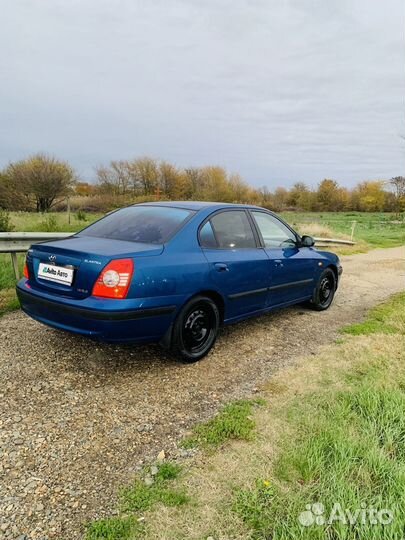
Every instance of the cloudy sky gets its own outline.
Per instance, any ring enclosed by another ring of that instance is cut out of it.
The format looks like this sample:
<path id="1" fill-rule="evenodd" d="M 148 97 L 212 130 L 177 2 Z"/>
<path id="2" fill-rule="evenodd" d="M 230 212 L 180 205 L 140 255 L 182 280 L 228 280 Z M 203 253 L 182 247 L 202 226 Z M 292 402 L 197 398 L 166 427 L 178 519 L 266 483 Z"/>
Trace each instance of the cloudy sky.
<path id="1" fill-rule="evenodd" d="M 405 3 L 401 0 L 97 0 L 3 0 L 1 10 L 0 57 L 0 166 L 40 150 L 70 161 L 85 180 L 94 179 L 94 166 L 116 159 L 147 155 L 168 160 L 180 166 L 220 164 L 257 186 L 289 185 L 300 179 L 314 186 L 323 177 L 332 177 L 349 186 L 360 180 L 405 174 L 404 108 L 405 88 Z"/>

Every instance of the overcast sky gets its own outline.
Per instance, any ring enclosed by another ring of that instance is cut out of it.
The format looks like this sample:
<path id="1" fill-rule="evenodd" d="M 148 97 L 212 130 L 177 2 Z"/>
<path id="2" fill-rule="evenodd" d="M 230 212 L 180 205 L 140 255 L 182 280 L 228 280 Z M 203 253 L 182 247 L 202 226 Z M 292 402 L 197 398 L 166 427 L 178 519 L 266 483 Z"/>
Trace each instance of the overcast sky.
<path id="1" fill-rule="evenodd" d="M 148 155 L 184 166 L 218 164 L 238 173 L 255 186 L 289 185 L 301 179 L 314 186 L 324 177 L 332 177 L 349 186 L 363 179 L 386 178 L 405 173 L 404 108 L 405 86 L 405 3 L 401 0 L 32 0 L 1 1 L 0 62 L 0 166 L 40 150 L 70 161 L 84 180 L 94 179 L 94 166 L 110 160 Z"/>

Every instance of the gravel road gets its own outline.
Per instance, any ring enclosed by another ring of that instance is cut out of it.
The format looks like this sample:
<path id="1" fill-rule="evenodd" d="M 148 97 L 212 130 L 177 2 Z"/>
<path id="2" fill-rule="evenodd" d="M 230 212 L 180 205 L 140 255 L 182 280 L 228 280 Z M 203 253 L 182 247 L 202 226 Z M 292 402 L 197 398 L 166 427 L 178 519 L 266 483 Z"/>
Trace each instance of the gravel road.
<path id="1" fill-rule="evenodd" d="M 338 327 L 361 319 L 366 310 L 390 295 L 405 288 L 405 249 L 393 248 L 342 258 L 344 272 L 341 286 L 332 309 L 320 314 L 298 307 L 264 316 L 223 330 L 214 350 L 205 361 L 192 365 L 179 365 L 155 346 L 125 347 L 102 345 L 44 327 L 18 312 L 2 317 L 0 323 L 0 537 L 11 539 L 73 540 L 82 537 L 82 523 L 113 511 L 118 487 L 128 482 L 143 462 L 154 458 L 162 448 L 168 455 L 177 455 L 176 441 L 193 423 L 214 413 L 222 403 L 232 398 L 249 395 L 278 369 L 294 362 L 300 354 L 315 353 L 319 347 L 335 339 Z"/>

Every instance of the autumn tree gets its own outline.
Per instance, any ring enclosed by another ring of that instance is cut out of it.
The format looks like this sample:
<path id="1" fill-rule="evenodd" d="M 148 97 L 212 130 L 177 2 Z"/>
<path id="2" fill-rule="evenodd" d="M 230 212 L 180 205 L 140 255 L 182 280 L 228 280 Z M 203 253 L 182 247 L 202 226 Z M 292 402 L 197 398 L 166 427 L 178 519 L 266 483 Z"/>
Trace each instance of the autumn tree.
<path id="1" fill-rule="evenodd" d="M 302 182 L 296 182 L 289 191 L 287 199 L 287 205 L 302 210 L 308 211 L 312 210 L 314 203 L 314 196 L 306 184 Z"/>
<path id="2" fill-rule="evenodd" d="M 187 178 L 191 188 L 191 192 L 193 196 L 194 197 L 199 191 L 199 189 L 202 183 L 202 172 L 200 168 L 196 167 L 191 167 L 193 168 L 185 168 L 184 173 Z"/>
<path id="3" fill-rule="evenodd" d="M 166 161 L 160 161 L 147 157 L 125 161 L 112 161 L 109 166 L 97 168 L 97 175 L 101 192 L 120 197 L 118 202 L 129 202 L 134 199 L 159 197 L 171 200 L 214 200 L 226 202 L 236 202 L 258 204 L 277 211 L 289 208 L 306 211 L 342 211 L 352 209 L 366 211 L 392 211 L 401 206 L 394 202 L 400 200 L 403 208 L 405 204 L 403 192 L 405 180 L 402 176 L 389 181 L 394 188 L 395 194 L 384 189 L 384 183 L 380 181 L 363 182 L 350 191 L 331 179 L 323 179 L 316 190 L 311 190 L 304 182 L 297 182 L 289 189 L 278 187 L 273 193 L 266 187 L 258 189 L 251 187 L 237 174 L 229 174 L 224 168 L 217 166 L 194 167 L 182 169 Z"/>
<path id="4" fill-rule="evenodd" d="M 205 188 L 204 199 L 213 201 L 228 202 L 232 202 L 233 197 L 232 190 L 226 170 L 224 168 L 217 166 L 211 166 L 209 167 L 204 167 L 203 172 L 203 176 L 205 179 Z"/>
<path id="5" fill-rule="evenodd" d="M 318 209 L 322 211 L 340 211 L 344 210 L 347 203 L 347 190 L 340 187 L 338 183 L 334 180 L 330 179 L 324 179 L 319 185 L 317 192 L 317 201 Z"/>
<path id="6" fill-rule="evenodd" d="M 391 178 L 389 182 L 390 185 L 393 189 L 396 201 L 396 211 L 399 212 L 402 210 L 405 210 L 405 177 L 401 176 Z"/>
<path id="7" fill-rule="evenodd" d="M 27 159 L 10 164 L 6 169 L 4 173 L 11 191 L 23 193 L 23 198 L 34 198 L 36 211 L 41 212 L 46 212 L 50 210 L 52 206 L 68 195 L 71 191 L 75 181 L 75 177 L 73 169 L 67 163 L 42 154 L 38 154 Z"/>
<path id="8" fill-rule="evenodd" d="M 158 173 L 159 179 L 158 181 L 159 187 L 166 197 L 170 199 L 174 199 L 178 198 L 179 189 L 180 179 L 181 172 L 173 165 L 164 161 L 159 164 L 158 169 Z"/>
<path id="9" fill-rule="evenodd" d="M 0 209 L 15 210 L 31 210 L 32 201 L 30 194 L 25 185 L 20 186 L 11 179 L 9 175 L 5 173 L 0 173 Z"/>
<path id="10" fill-rule="evenodd" d="M 356 205 L 358 210 L 363 211 L 374 212 L 383 211 L 385 207 L 386 197 L 386 193 L 383 188 L 384 184 L 382 181 L 363 181 L 353 190 L 352 199 Z"/>
<path id="11" fill-rule="evenodd" d="M 129 170 L 131 175 L 133 188 L 133 192 L 141 191 L 141 194 L 146 196 L 155 194 L 158 186 L 159 170 L 158 164 L 155 159 L 148 157 L 143 157 L 134 160 L 129 163 Z"/>
<path id="12" fill-rule="evenodd" d="M 258 194 L 260 198 L 260 205 L 272 210 L 275 210 L 274 198 L 273 194 L 270 191 L 267 186 L 263 186 L 258 190 Z"/>
<path id="13" fill-rule="evenodd" d="M 288 190 L 282 187 L 278 187 L 275 191 L 273 197 L 274 210 L 277 211 L 281 211 L 286 208 L 287 204 L 288 196 Z"/>
<path id="14" fill-rule="evenodd" d="M 250 187 L 242 178 L 239 174 L 232 174 L 229 178 L 229 187 L 232 194 L 232 202 L 242 203 L 253 202 L 253 200 L 258 193 Z"/>
<path id="15" fill-rule="evenodd" d="M 96 192 L 96 186 L 93 184 L 86 182 L 77 182 L 74 188 L 75 194 L 81 196 L 91 196 L 95 194 Z"/>

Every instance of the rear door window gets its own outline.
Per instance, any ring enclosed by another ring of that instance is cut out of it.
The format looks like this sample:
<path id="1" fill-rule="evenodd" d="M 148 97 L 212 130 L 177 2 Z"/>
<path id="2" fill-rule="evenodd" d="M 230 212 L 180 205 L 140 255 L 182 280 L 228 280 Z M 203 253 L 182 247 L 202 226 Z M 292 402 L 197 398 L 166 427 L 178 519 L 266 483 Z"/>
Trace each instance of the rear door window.
<path id="1" fill-rule="evenodd" d="M 212 226 L 210 221 L 207 221 L 200 231 L 200 243 L 202 247 L 209 248 L 216 248 L 218 247 L 216 239 L 213 230 Z"/>
<path id="2" fill-rule="evenodd" d="M 221 212 L 215 215 L 210 219 L 211 225 L 217 244 L 217 248 L 227 249 L 250 248 L 256 248 L 256 243 L 253 231 L 245 211 L 241 210 L 236 210 L 234 211 L 227 211 Z"/>
<path id="3" fill-rule="evenodd" d="M 182 226 L 189 217 L 196 212 L 180 208 L 157 206 L 146 206 L 139 205 L 125 208 L 106 216 L 99 221 L 88 227 L 79 233 L 78 236 L 89 236 L 119 240 L 153 244 L 161 244 L 167 242 Z"/>

